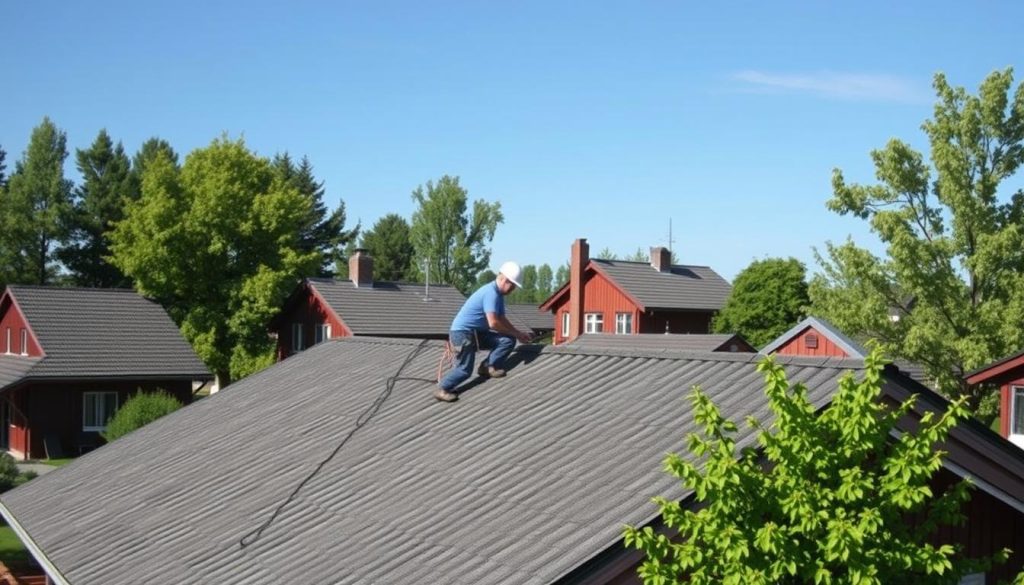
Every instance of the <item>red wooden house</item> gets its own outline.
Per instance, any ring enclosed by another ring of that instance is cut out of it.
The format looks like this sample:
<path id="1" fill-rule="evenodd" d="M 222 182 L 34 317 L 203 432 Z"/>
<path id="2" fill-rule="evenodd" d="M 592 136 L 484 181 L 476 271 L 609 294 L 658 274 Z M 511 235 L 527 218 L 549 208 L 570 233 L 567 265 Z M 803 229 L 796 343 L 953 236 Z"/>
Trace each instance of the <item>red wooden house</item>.
<path id="1" fill-rule="evenodd" d="M 578 239 L 573 243 L 570 264 L 570 280 L 541 305 L 540 310 L 554 312 L 554 342 L 558 344 L 570 341 L 584 333 L 631 335 L 646 333 L 709 333 L 713 316 L 722 308 L 731 290 L 730 284 L 707 266 L 671 265 L 671 253 L 663 247 L 652 248 L 650 263 L 589 258 L 589 247 L 585 239 Z"/>
<path id="2" fill-rule="evenodd" d="M 11 285 L 0 298 L 0 448 L 19 458 L 39 458 L 73 454 L 90 449 L 103 442 L 99 435 L 114 412 L 132 393 L 162 389 L 186 404 L 191 401 L 193 383 L 213 378 L 161 306 L 144 298 L 132 290 L 71 288 Z"/>
<path id="3" fill-rule="evenodd" d="M 970 373 L 966 377 L 967 383 L 972 385 L 981 384 L 991 384 L 1000 386 L 1000 434 L 1014 444 L 1024 448 L 1024 351 L 1014 355 L 1003 358 Z"/>
<path id="4" fill-rule="evenodd" d="M 373 260 L 365 250 L 356 250 L 349 262 L 350 281 L 325 278 L 306 278 L 296 289 L 285 303 L 281 311 L 269 324 L 270 331 L 277 336 L 277 360 L 281 360 L 328 339 L 353 336 L 366 336 L 432 339 L 446 339 L 453 319 L 465 300 L 461 292 L 449 285 L 373 281 Z"/>

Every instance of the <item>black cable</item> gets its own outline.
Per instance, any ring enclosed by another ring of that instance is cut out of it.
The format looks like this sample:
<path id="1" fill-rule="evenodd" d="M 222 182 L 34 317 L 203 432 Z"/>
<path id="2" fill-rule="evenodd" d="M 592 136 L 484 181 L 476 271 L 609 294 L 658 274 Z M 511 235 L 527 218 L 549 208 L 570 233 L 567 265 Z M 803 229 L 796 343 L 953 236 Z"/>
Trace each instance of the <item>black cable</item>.
<path id="1" fill-rule="evenodd" d="M 295 497 L 299 492 L 312 478 L 316 476 L 327 463 L 331 461 L 353 435 L 362 427 L 370 421 L 390 395 L 396 382 L 400 380 L 414 380 L 435 383 L 435 381 L 424 378 L 399 377 L 402 372 L 418 355 L 428 342 L 425 338 L 409 353 L 396 372 L 394 376 L 387 379 L 385 388 L 362 414 L 357 418 L 355 426 L 334 449 L 329 456 L 320 463 L 293 491 L 274 511 L 271 515 L 261 526 L 244 536 L 239 542 L 241 547 L 244 548 L 259 539 L 266 528 L 270 526 L 280 513 Z"/>

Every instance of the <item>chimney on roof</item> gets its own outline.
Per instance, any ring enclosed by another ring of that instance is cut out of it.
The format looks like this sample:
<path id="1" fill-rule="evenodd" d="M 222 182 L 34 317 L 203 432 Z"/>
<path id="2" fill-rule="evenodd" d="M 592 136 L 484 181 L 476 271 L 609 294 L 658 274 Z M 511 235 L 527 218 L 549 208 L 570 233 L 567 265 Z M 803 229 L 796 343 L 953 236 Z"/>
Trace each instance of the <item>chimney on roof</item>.
<path id="1" fill-rule="evenodd" d="M 584 306 L 583 273 L 589 261 L 589 246 L 585 238 L 578 238 L 573 244 L 571 250 L 570 273 L 570 298 L 569 302 L 570 322 L 568 342 L 575 339 L 583 332 Z"/>
<path id="2" fill-rule="evenodd" d="M 650 258 L 651 266 L 656 270 L 660 272 L 669 272 L 671 268 L 671 253 L 666 247 L 652 247 L 650 250 Z"/>
<path id="3" fill-rule="evenodd" d="M 373 262 L 371 257 L 366 249 L 357 249 L 349 260 L 349 275 L 352 282 L 358 287 L 373 287 Z"/>

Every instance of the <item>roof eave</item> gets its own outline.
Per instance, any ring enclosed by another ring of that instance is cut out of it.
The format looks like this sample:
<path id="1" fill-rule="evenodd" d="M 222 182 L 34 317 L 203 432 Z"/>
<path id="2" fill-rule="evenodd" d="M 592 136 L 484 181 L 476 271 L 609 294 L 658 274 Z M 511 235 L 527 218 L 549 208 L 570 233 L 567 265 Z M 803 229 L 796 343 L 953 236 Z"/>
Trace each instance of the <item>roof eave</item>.
<path id="1" fill-rule="evenodd" d="M 70 583 L 50 559 L 45 554 L 42 550 L 2 501 L 0 499 L 0 514 L 5 520 L 28 550 L 33 557 L 40 565 L 50 580 L 59 585 L 70 585 Z"/>

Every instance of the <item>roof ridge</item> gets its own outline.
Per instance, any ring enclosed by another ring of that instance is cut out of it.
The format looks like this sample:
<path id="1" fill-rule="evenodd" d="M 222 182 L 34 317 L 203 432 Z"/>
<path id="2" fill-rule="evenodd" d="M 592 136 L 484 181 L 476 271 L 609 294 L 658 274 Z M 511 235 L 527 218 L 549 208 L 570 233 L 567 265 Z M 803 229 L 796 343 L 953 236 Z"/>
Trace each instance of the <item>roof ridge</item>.
<path id="1" fill-rule="evenodd" d="M 97 291 L 125 293 L 132 293 L 146 298 L 143 294 L 134 289 L 122 287 L 96 287 L 74 286 L 50 285 L 26 284 L 8 284 L 6 288 L 15 289 L 54 290 L 57 291 L 88 291 L 93 292 Z"/>
<path id="2" fill-rule="evenodd" d="M 649 261 L 643 261 L 625 260 L 613 259 L 591 258 L 591 261 L 612 262 L 624 264 L 633 264 L 645 266 L 652 266 Z M 711 265 L 687 264 L 670 264 L 670 267 L 685 268 L 706 268 L 711 269 Z"/>
<path id="3" fill-rule="evenodd" d="M 353 284 L 351 280 L 326 277 L 306 277 L 306 281 L 317 282 L 321 282 L 339 284 Z M 426 286 L 426 283 L 422 283 L 403 281 L 394 281 L 376 280 L 372 283 L 373 285 L 380 284 L 407 285 Z M 435 287 L 455 288 L 454 285 L 438 283 L 430 283 L 430 286 Z M 372 286 L 368 287 L 357 287 L 360 288 L 372 288 Z"/>

